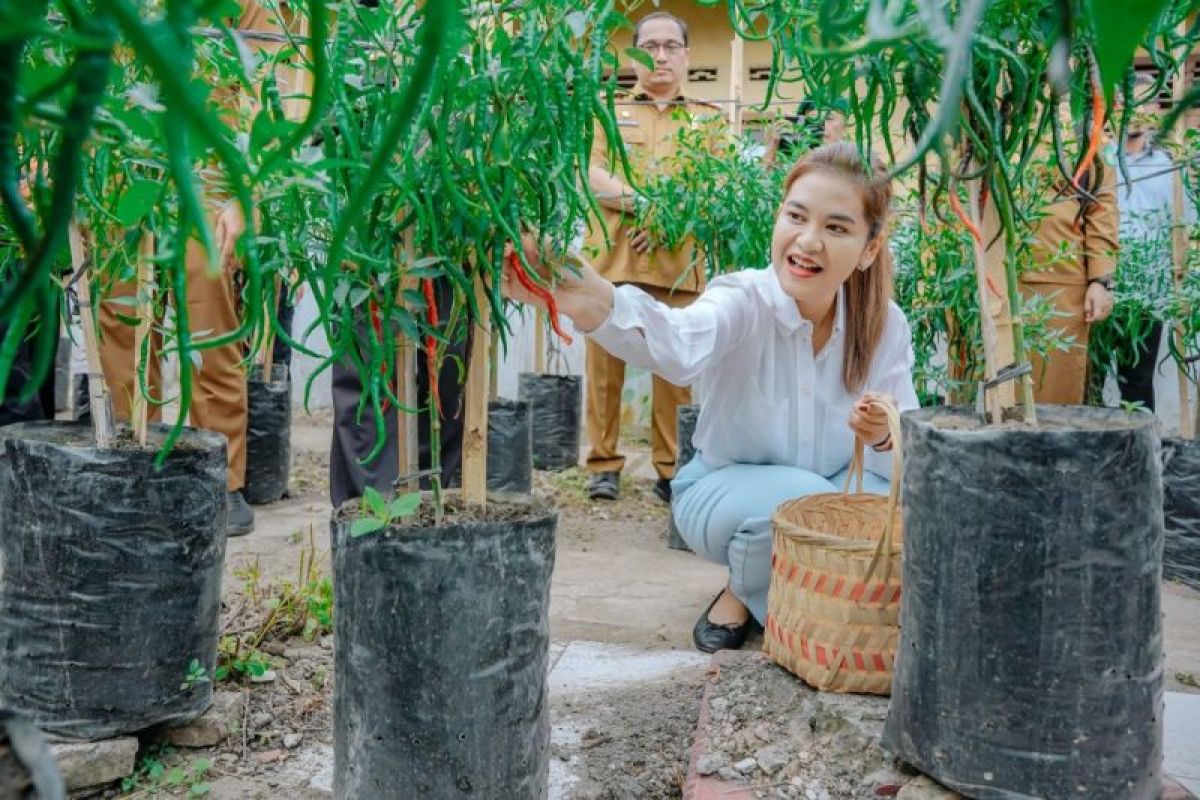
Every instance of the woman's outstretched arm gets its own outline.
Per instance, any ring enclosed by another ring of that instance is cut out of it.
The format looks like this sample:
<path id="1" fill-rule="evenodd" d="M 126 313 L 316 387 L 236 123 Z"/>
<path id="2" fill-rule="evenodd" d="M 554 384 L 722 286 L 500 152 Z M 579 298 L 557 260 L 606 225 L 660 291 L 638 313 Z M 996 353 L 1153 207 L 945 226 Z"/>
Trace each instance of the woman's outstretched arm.
<path id="1" fill-rule="evenodd" d="M 615 286 L 578 256 L 562 257 L 571 267 L 560 269 L 560 275 L 551 292 L 557 311 L 571 319 L 576 328 L 585 333 L 607 351 L 633 365 L 648 370 L 677 385 L 691 385 L 705 369 L 711 367 L 741 342 L 749 327 L 753 304 L 745 287 L 720 279 L 693 303 L 685 308 L 671 308 L 632 285 Z M 514 301 L 548 310 L 547 293 L 531 285 L 522 263 L 509 256 L 502 281 L 503 292 Z M 540 275 L 547 273 L 535 242 L 525 240 L 526 262 Z"/>

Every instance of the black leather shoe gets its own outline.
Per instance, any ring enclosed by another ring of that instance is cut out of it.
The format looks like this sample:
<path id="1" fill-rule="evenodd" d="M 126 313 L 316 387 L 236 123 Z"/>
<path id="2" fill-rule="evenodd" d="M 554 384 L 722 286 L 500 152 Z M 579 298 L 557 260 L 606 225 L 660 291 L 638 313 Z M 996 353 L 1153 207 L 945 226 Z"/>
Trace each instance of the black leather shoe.
<path id="1" fill-rule="evenodd" d="M 696 648 L 702 652 L 711 653 L 725 649 L 737 650 L 742 647 L 755 623 L 753 616 L 749 616 L 745 622 L 739 625 L 718 625 L 709 621 L 709 614 L 725 590 L 723 589 L 714 599 L 695 624 L 693 631 L 693 640 Z"/>
<path id="2" fill-rule="evenodd" d="M 614 471 L 596 473 L 590 477 L 586 487 L 587 495 L 590 499 L 616 500 L 619 495 L 619 473 Z"/>
<path id="3" fill-rule="evenodd" d="M 255 517 L 254 512 L 247 503 L 241 490 L 228 492 L 227 537 L 236 537 L 246 535 L 252 532 L 255 526 Z"/>
<path id="4" fill-rule="evenodd" d="M 670 505 L 672 498 L 671 479 L 661 478 L 656 481 L 653 491 L 655 495 L 665 504 Z"/>

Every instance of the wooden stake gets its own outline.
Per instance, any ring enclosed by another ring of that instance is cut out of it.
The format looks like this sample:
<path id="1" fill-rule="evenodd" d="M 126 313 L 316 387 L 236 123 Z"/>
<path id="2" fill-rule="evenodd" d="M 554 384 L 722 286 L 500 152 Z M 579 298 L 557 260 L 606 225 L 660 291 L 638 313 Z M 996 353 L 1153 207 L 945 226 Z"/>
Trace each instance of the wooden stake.
<path id="1" fill-rule="evenodd" d="M 734 135 L 740 135 L 743 127 L 743 115 L 741 103 L 743 90 L 744 40 L 739 36 L 735 36 L 732 41 L 731 51 L 730 84 L 730 97 L 733 101 L 730 105 L 729 115 L 731 130 Z"/>
<path id="2" fill-rule="evenodd" d="M 131 420 L 135 437 L 140 445 L 144 447 L 148 444 L 149 405 L 144 393 L 141 389 L 142 377 L 149 368 L 149 362 L 144 355 L 148 340 L 151 334 L 154 315 L 154 309 L 152 300 L 153 276 L 154 236 L 147 231 L 143 231 L 138 250 L 136 278 L 136 316 L 138 320 L 134 340 L 134 364 L 135 390 L 131 399 Z M 191 364 L 181 364 L 180 369 L 191 368 Z M 154 358 L 157 354 L 151 353 L 150 358 Z"/>
<path id="3" fill-rule="evenodd" d="M 1003 238 L 998 236 L 1000 221 L 993 202 L 989 204 L 981 216 L 979 206 L 981 189 L 980 180 L 968 182 L 968 215 L 977 229 L 982 232 L 983 243 L 974 242 L 975 263 L 985 358 L 985 376 L 990 379 L 1015 359 L 1012 335 L 1012 315 L 1004 288 L 1008 285 L 1003 264 L 1008 256 Z M 1016 403 L 1015 386 L 1010 382 L 1001 385 L 989 393 L 987 406 L 989 415 L 994 422 L 1003 421 L 1003 409 L 1015 407 Z"/>
<path id="4" fill-rule="evenodd" d="M 498 330 L 493 329 L 490 336 L 489 353 L 489 401 L 495 401 L 499 399 L 499 393 L 498 380 L 500 360 L 500 340 Z"/>
<path id="5" fill-rule="evenodd" d="M 534 329 L 534 373 L 538 375 L 546 374 L 547 368 L 547 342 L 546 329 L 548 322 L 546 313 L 540 309 L 535 309 L 533 321 Z"/>
<path id="6" fill-rule="evenodd" d="M 77 281 L 85 354 L 86 352 L 90 410 L 97 450 L 112 448 L 114 437 L 114 415 L 110 396 L 101 365 L 99 340 L 96 321 L 92 310 L 90 288 L 90 270 L 85 270 Z M 73 272 L 77 273 L 83 268 L 86 258 L 82 234 L 76 222 L 69 225 L 69 242 Z"/>
<path id="7" fill-rule="evenodd" d="M 397 397 L 406 408 L 418 409 L 425 398 L 419 397 L 417 381 L 417 358 L 421 351 L 420 343 L 404 338 L 398 349 L 396 370 L 397 378 Z M 398 476 L 413 475 L 419 471 L 419 452 L 418 413 L 407 413 L 401 409 L 397 409 Z M 408 274 L 407 269 L 413 262 L 413 251 L 410 236 L 406 233 L 398 249 L 398 261 L 404 268 L 398 289 L 400 301 L 404 303 L 404 292 L 418 289 L 418 279 Z M 419 485 L 417 479 L 408 483 L 408 491 L 416 491 Z M 437 380 L 438 375 L 430 375 L 431 384 Z"/>
<path id="8" fill-rule="evenodd" d="M 1186 233 L 1183 225 L 1184 215 L 1184 190 L 1181 171 L 1176 171 L 1173 180 L 1174 187 L 1172 229 L 1175 286 L 1179 287 L 1185 277 L 1186 261 Z M 1190 383 L 1186 370 L 1182 365 L 1178 365 L 1177 374 L 1180 414 L 1180 436 L 1185 439 L 1193 439 L 1200 424 L 1200 397 L 1197 406 L 1197 420 L 1192 419 L 1190 396 Z M 1191 60 L 1185 55 L 1183 61 L 1184 67 L 1173 82 L 1172 93 L 1173 103 L 1180 103 L 1190 83 L 1191 73 Z M 1187 352 L 1182 325 L 1178 325 L 1173 333 L 1176 338 L 1178 352 Z M 1179 127 L 1172 135 L 1176 144 L 1180 143 Z M 1186 33 L 1185 26 L 1181 26 L 1181 33 Z M 1157 352 L 1152 357 L 1157 358 Z"/>
<path id="9" fill-rule="evenodd" d="M 306 115 L 311 99 L 313 76 L 300 54 L 295 57 L 297 63 L 287 71 L 289 97 L 283 103 L 285 118 L 294 121 L 302 120 Z M 294 33 L 300 40 L 307 43 L 306 49 L 308 57 L 307 63 L 311 63 L 312 46 L 309 40 L 310 28 L 310 19 L 306 16 L 301 17 Z"/>
<path id="10" fill-rule="evenodd" d="M 487 493 L 487 451 L 490 331 L 490 301 L 482 281 L 477 281 L 475 287 L 475 297 L 480 316 L 474 332 L 465 387 L 465 417 L 462 460 L 462 491 L 464 503 L 482 507 L 486 505 Z"/>

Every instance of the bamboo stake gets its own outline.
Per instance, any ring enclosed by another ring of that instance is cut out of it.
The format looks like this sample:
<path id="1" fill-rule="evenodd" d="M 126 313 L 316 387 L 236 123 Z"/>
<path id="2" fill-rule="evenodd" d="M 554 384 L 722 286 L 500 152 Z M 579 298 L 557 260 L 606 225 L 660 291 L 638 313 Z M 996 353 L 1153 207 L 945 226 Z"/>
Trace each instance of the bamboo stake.
<path id="1" fill-rule="evenodd" d="M 468 362 L 467 378 L 465 388 L 465 417 L 462 458 L 462 487 L 463 499 L 466 504 L 482 507 L 486 505 L 487 493 L 487 481 L 486 476 L 487 454 L 490 329 L 490 302 L 482 280 L 475 283 L 476 304 L 480 315 L 474 335 Z"/>
<path id="2" fill-rule="evenodd" d="M 548 321 L 545 312 L 537 308 L 534 313 L 534 373 L 540 375 L 546 374 L 547 366 L 547 345 L 546 328 Z"/>
<path id="3" fill-rule="evenodd" d="M 489 347 L 489 401 L 495 401 L 499 399 L 499 393 L 498 380 L 500 360 L 500 340 L 498 331 L 493 329 L 491 333 Z"/>
<path id="4" fill-rule="evenodd" d="M 743 86 L 744 40 L 739 36 L 735 36 L 732 41 L 731 51 L 730 84 L 730 95 L 733 101 L 730 105 L 729 114 L 731 130 L 734 135 L 741 135 L 743 126 L 743 106 L 742 102 Z"/>
<path id="5" fill-rule="evenodd" d="M 993 242 L 990 247 L 972 237 L 985 363 L 985 378 L 994 378 L 1004 366 L 1011 362 L 1011 358 L 1005 359 L 1006 351 L 1004 344 L 1009 337 L 1001 337 L 1001 329 L 1011 326 L 1010 314 L 1005 298 L 996 296 L 989 286 L 997 286 L 995 275 L 1003 282 L 1002 264 L 1007 255 L 1003 239 L 984 233 L 984 242 Z M 999 228 L 999 218 L 990 204 L 989 209 L 991 213 L 981 216 L 979 202 L 981 194 L 980 180 L 968 182 L 968 215 L 979 232 L 990 228 Z M 989 417 L 996 423 L 1003 421 L 1003 408 L 1015 405 L 1015 395 L 1010 384 L 1004 384 L 989 393 L 986 399 Z"/>
<path id="6" fill-rule="evenodd" d="M 291 96 L 283 102 L 285 118 L 295 121 L 302 120 L 306 115 L 312 92 L 313 74 L 306 66 L 301 59 L 297 58 L 298 63 L 289 70 L 288 89 Z M 300 19 L 295 32 L 297 40 L 305 43 L 305 47 L 311 60 L 311 43 L 309 39 L 310 20 L 305 16 Z"/>
<path id="7" fill-rule="evenodd" d="M 69 225 L 69 242 L 73 273 L 83 272 L 77 283 L 84 345 L 86 355 L 90 410 L 97 450 L 112 448 L 114 436 L 114 416 L 110 395 L 101 364 L 99 338 L 97 334 L 97 326 L 91 304 L 90 270 L 85 269 L 86 258 L 82 234 L 76 222 Z"/>
<path id="8" fill-rule="evenodd" d="M 135 329 L 134 344 L 134 372 L 136 387 L 131 400 L 131 422 L 136 440 L 144 448 L 148 443 L 149 405 L 144 393 L 141 389 L 142 377 L 149 369 L 149 361 L 145 355 L 152 328 L 154 309 L 152 301 L 153 277 L 154 235 L 144 230 L 139 243 L 136 276 L 136 315 L 138 323 Z M 191 368 L 191 364 L 181 364 L 180 369 Z M 155 354 L 149 354 L 152 359 Z"/>
<path id="9" fill-rule="evenodd" d="M 1184 215 L 1184 190 L 1181 172 L 1176 172 L 1173 181 L 1173 227 L 1172 231 L 1175 286 L 1179 287 L 1183 280 L 1186 267 L 1186 237 L 1183 225 Z M 1177 365 L 1177 376 L 1180 410 L 1180 435 L 1185 439 L 1193 439 L 1200 424 L 1200 400 L 1197 405 L 1197 420 L 1192 419 L 1190 396 L 1190 381 L 1183 365 Z M 1180 103 L 1190 83 L 1191 73 L 1190 59 L 1184 58 L 1184 67 L 1173 82 L 1172 93 L 1173 103 Z M 1181 323 L 1174 331 L 1178 352 L 1187 352 Z M 1171 136 L 1176 144 L 1180 143 L 1179 127 Z"/>
<path id="10" fill-rule="evenodd" d="M 417 359 L 420 351 L 419 342 L 404 338 L 398 348 L 396 369 L 397 381 L 397 396 L 405 408 L 416 409 L 420 407 L 422 400 L 419 396 L 417 381 Z M 397 409 L 397 428 L 398 476 L 415 475 L 419 470 L 418 412 L 407 413 L 402 409 Z M 398 248 L 399 262 L 407 266 L 413 262 L 413 252 L 411 238 L 406 234 Z M 418 280 L 406 272 L 399 283 L 398 292 L 403 303 L 404 292 L 418 288 Z M 411 492 L 418 488 L 418 480 L 411 480 L 408 487 Z M 438 375 L 429 375 L 430 385 L 437 380 Z M 431 428 L 431 436 L 435 433 Z"/>

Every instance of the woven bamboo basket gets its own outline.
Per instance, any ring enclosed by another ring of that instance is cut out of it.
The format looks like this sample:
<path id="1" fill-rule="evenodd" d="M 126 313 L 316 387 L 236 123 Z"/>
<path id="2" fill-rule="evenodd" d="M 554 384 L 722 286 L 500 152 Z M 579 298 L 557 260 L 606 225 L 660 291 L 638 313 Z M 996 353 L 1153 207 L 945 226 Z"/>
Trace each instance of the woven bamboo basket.
<path id="1" fill-rule="evenodd" d="M 824 691 L 890 695 L 895 654 L 898 645 L 901 586 L 902 525 L 898 511 L 902 466 L 899 412 L 890 403 L 879 403 L 887 413 L 892 440 L 893 470 L 889 497 L 861 493 L 865 445 L 858 440 L 844 492 L 813 495 L 786 502 L 773 515 L 774 540 L 764 647 L 771 658 L 814 687 Z M 850 493 L 851 482 L 857 479 L 857 493 Z"/>

